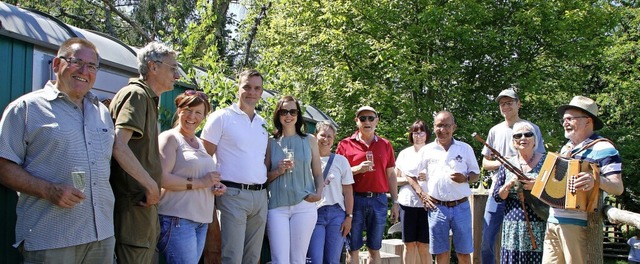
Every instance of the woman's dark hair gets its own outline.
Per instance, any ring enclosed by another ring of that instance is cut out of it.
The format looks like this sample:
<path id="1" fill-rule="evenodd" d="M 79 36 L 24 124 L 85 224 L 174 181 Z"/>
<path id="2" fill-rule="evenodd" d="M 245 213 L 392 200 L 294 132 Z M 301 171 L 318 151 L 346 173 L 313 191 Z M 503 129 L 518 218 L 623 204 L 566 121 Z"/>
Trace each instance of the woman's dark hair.
<path id="1" fill-rule="evenodd" d="M 291 96 L 283 96 L 278 102 L 272 116 L 272 120 L 275 128 L 272 135 L 276 138 L 280 138 L 283 133 L 283 127 L 280 121 L 280 117 L 279 112 L 282 108 L 284 103 L 289 102 L 295 102 L 297 111 L 298 109 L 297 117 L 295 125 L 296 133 L 302 137 L 306 137 L 308 134 L 304 133 L 302 128 L 306 126 L 303 119 L 302 110 L 299 103 L 296 99 Z"/>
<path id="2" fill-rule="evenodd" d="M 413 132 L 423 131 L 426 133 L 426 137 L 425 142 L 429 142 L 430 137 L 431 133 L 430 131 L 425 124 L 425 122 L 421 120 L 416 120 L 409 129 L 409 133 L 408 138 L 409 141 L 413 146 L 414 142 L 412 135 Z"/>
<path id="3" fill-rule="evenodd" d="M 194 107 L 204 103 L 205 111 L 205 117 L 210 112 L 211 108 L 210 103 L 206 100 L 207 96 L 202 91 L 198 91 L 189 90 L 177 96 L 175 100 L 175 104 L 177 108 L 176 112 L 174 116 L 174 120 L 173 127 L 177 126 L 179 122 L 178 113 L 182 108 L 190 107 Z"/>

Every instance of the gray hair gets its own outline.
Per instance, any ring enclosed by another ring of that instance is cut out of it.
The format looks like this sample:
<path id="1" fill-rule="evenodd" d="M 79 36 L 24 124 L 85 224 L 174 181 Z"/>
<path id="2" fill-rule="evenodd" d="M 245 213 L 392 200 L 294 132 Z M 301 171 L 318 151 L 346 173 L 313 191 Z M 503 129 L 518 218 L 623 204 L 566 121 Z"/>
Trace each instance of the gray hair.
<path id="1" fill-rule="evenodd" d="M 146 76 L 149 71 L 148 63 L 150 62 L 161 61 L 168 56 L 176 56 L 176 52 L 165 44 L 158 42 L 150 42 L 144 47 L 138 51 L 137 60 L 139 73 L 143 76 Z"/>
<path id="2" fill-rule="evenodd" d="M 512 131 L 514 132 L 523 129 L 532 133 L 533 133 L 533 139 L 532 137 L 533 143 L 533 147 L 535 150 L 537 143 L 537 135 L 535 130 L 533 126 L 530 122 L 522 120 L 517 122 L 513 125 Z"/>
<path id="3" fill-rule="evenodd" d="M 318 133 L 318 132 L 329 128 L 332 129 L 337 135 L 337 128 L 329 121 L 323 120 L 325 121 L 321 121 L 316 124 L 316 133 Z"/>

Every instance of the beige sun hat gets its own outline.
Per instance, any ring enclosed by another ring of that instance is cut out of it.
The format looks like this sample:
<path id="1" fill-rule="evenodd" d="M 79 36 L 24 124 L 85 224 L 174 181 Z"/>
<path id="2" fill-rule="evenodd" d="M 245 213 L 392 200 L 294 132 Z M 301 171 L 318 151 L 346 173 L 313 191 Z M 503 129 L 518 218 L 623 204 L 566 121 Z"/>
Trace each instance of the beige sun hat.
<path id="1" fill-rule="evenodd" d="M 594 130 L 598 130 L 603 128 L 603 123 L 598 117 L 598 107 L 595 101 L 587 97 L 583 96 L 574 96 L 568 105 L 563 105 L 558 107 L 557 111 L 560 115 L 564 115 L 565 110 L 570 109 L 576 109 L 580 110 L 584 112 L 593 119 L 594 123 Z"/>
<path id="2" fill-rule="evenodd" d="M 373 112 L 377 117 L 378 115 L 377 111 L 372 107 L 370 106 L 363 106 L 359 108 L 356 112 L 356 117 L 358 117 L 359 113 L 363 111 L 369 111 Z"/>

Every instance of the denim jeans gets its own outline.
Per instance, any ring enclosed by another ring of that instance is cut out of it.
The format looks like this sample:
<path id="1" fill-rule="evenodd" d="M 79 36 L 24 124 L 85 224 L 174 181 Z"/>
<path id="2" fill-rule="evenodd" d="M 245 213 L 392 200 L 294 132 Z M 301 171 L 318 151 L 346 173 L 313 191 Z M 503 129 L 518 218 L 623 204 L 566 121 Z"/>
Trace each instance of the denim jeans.
<path id="1" fill-rule="evenodd" d="M 345 239 L 342 235 L 340 229 L 345 219 L 345 211 L 337 204 L 324 206 L 318 209 L 318 218 L 312 236 L 307 256 L 313 264 L 318 264 L 322 263 L 329 264 L 336 264 L 340 263 L 340 258 Z"/>
<path id="2" fill-rule="evenodd" d="M 366 243 L 368 248 L 374 250 L 380 250 L 383 235 L 385 231 L 388 207 L 386 194 L 382 193 L 370 198 L 356 195 L 354 197 L 354 208 L 352 224 L 352 228 L 350 234 L 350 239 L 348 239 L 350 251 L 357 251 L 363 246 L 363 233 L 366 229 L 367 233 Z"/>
<path id="3" fill-rule="evenodd" d="M 208 224 L 195 222 L 187 219 L 171 216 L 159 215 L 159 219 L 161 228 L 161 232 L 160 239 L 157 246 L 159 252 L 164 256 L 167 263 L 178 263 L 197 264 L 203 252 Z"/>
<path id="4" fill-rule="evenodd" d="M 490 195 L 489 195 L 484 215 L 482 239 L 482 246 L 481 251 L 482 263 L 493 264 L 496 260 L 495 243 L 496 245 L 497 236 L 504 219 L 505 211 L 505 202 L 496 202 L 494 198 Z"/>

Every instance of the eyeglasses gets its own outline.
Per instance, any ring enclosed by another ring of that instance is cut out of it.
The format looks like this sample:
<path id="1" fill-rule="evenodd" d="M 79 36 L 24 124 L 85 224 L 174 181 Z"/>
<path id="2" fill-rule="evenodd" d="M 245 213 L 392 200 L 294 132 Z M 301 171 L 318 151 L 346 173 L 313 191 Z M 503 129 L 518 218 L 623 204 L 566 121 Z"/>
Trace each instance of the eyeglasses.
<path id="1" fill-rule="evenodd" d="M 560 123 L 563 124 L 566 122 L 570 122 L 569 123 L 577 119 L 582 118 L 589 118 L 589 116 L 579 116 L 575 117 L 566 117 L 559 119 Z"/>
<path id="2" fill-rule="evenodd" d="M 197 96 L 205 101 L 208 101 L 208 97 L 204 92 L 192 90 L 187 90 L 183 93 L 188 96 L 192 96 L 197 95 Z"/>
<path id="3" fill-rule="evenodd" d="M 157 60 L 153 62 L 160 63 L 169 67 L 170 67 L 174 74 L 178 74 L 179 73 L 178 66 L 171 65 L 162 61 L 158 60 Z"/>
<path id="4" fill-rule="evenodd" d="M 86 62 L 81 59 L 70 57 L 72 58 L 67 58 L 63 56 L 61 56 L 58 58 L 65 60 L 70 66 L 81 69 L 82 68 L 86 65 L 87 66 L 87 70 L 92 73 L 96 73 L 98 71 L 99 67 L 99 66 L 94 63 L 89 62 L 89 63 Z"/>
<path id="5" fill-rule="evenodd" d="M 436 127 L 434 128 L 439 129 L 450 129 L 452 126 L 452 124 L 438 124 L 434 126 Z"/>
<path id="6" fill-rule="evenodd" d="M 359 116 L 358 118 L 360 122 L 363 122 L 367 121 L 372 122 L 377 118 L 374 116 Z"/>
<path id="7" fill-rule="evenodd" d="M 524 133 L 519 133 L 513 134 L 513 139 L 520 139 L 524 136 L 526 138 L 530 138 L 534 136 L 534 133 L 532 132 L 526 132 Z"/>
<path id="8" fill-rule="evenodd" d="M 280 109 L 278 112 L 279 115 L 282 116 L 287 116 L 285 115 L 290 114 L 292 116 L 297 116 L 298 114 L 298 110 L 296 109 L 288 109 L 290 110 L 284 109 Z"/>
<path id="9" fill-rule="evenodd" d="M 412 132 L 412 135 L 418 137 L 422 137 L 426 135 L 426 132 L 422 131 L 420 132 Z"/>
<path id="10" fill-rule="evenodd" d="M 499 103 L 500 106 L 502 107 L 507 106 L 511 106 L 515 103 L 517 102 L 514 100 L 509 100 L 511 101 L 507 101 Z"/>

